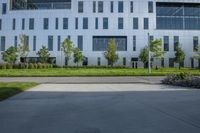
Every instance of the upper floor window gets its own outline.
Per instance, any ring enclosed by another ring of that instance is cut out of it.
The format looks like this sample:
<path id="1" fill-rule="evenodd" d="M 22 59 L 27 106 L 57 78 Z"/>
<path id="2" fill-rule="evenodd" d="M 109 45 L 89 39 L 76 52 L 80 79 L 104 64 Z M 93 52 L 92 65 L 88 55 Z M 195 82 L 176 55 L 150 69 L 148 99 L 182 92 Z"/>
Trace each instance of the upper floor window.
<path id="1" fill-rule="evenodd" d="M 16 28 L 16 19 L 13 19 L 12 29 L 15 30 Z"/>
<path id="2" fill-rule="evenodd" d="M 114 11 L 114 2 L 112 0 L 110 3 L 110 12 L 113 13 Z"/>
<path id="3" fill-rule="evenodd" d="M 78 47 L 82 52 L 83 50 L 83 36 L 78 36 L 78 41 L 77 39 L 78 43 L 77 41 L 78 45 Z"/>
<path id="4" fill-rule="evenodd" d="M 75 20 L 75 29 L 78 29 L 78 17 L 76 17 Z"/>
<path id="5" fill-rule="evenodd" d="M 130 1 L 130 12 L 133 13 L 134 5 L 133 1 Z"/>
<path id="6" fill-rule="evenodd" d="M 0 31 L 2 28 L 2 19 L 0 19 Z"/>
<path id="7" fill-rule="evenodd" d="M 17 48 L 18 41 L 18 37 L 16 35 L 14 38 L 14 47 Z"/>
<path id="8" fill-rule="evenodd" d="M 144 18 L 144 29 L 149 29 L 149 19 L 148 18 Z"/>
<path id="9" fill-rule="evenodd" d="M 108 18 L 103 18 L 103 29 L 108 29 Z"/>
<path id="10" fill-rule="evenodd" d="M 164 36 L 164 51 L 169 51 L 169 36 Z"/>
<path id="11" fill-rule="evenodd" d="M 68 29 L 68 18 L 63 18 L 63 29 Z"/>
<path id="12" fill-rule="evenodd" d="M 83 1 L 78 1 L 78 11 L 79 13 L 83 13 L 84 9 L 84 5 Z"/>
<path id="13" fill-rule="evenodd" d="M 123 29 L 124 28 L 123 19 L 124 18 L 118 18 L 118 29 Z"/>
<path id="14" fill-rule="evenodd" d="M 57 17 L 55 20 L 55 29 L 57 30 L 59 27 L 59 19 Z"/>
<path id="15" fill-rule="evenodd" d="M 149 13 L 153 13 L 153 1 L 149 1 L 148 4 L 148 11 Z"/>
<path id="16" fill-rule="evenodd" d="M 133 51 L 136 51 L 136 36 L 133 36 Z"/>
<path id="17" fill-rule="evenodd" d="M 103 1 L 98 1 L 98 11 L 99 13 L 103 13 L 103 8 L 104 10 L 103 5 L 104 7 Z"/>
<path id="18" fill-rule="evenodd" d="M 48 18 L 44 18 L 43 23 L 43 27 L 46 31 L 49 27 L 49 19 Z"/>
<path id="19" fill-rule="evenodd" d="M 83 29 L 88 29 L 88 18 L 83 18 Z"/>
<path id="20" fill-rule="evenodd" d="M 138 23 L 138 18 L 133 18 L 133 29 L 138 29 L 139 28 Z"/>
<path id="21" fill-rule="evenodd" d="M 0 45 L 1 43 L 0 49 L 1 51 L 5 51 L 6 38 L 5 36 L 1 36 L 1 40 Z"/>
<path id="22" fill-rule="evenodd" d="M 29 21 L 29 30 L 33 30 L 34 28 L 34 18 L 30 18 Z"/>
<path id="23" fill-rule="evenodd" d="M 123 9 L 124 11 L 123 7 L 124 9 L 123 1 L 119 1 L 118 4 L 118 11 L 119 13 L 123 13 Z"/>
<path id="24" fill-rule="evenodd" d="M 198 36 L 194 36 L 193 39 L 193 51 L 198 51 L 198 47 L 199 43 Z"/>
<path id="25" fill-rule="evenodd" d="M 53 36 L 48 36 L 48 49 L 49 51 L 53 51 Z"/>
<path id="26" fill-rule="evenodd" d="M 93 13 L 97 12 L 96 11 L 96 1 L 93 1 Z"/>
<path id="27" fill-rule="evenodd" d="M 98 29 L 98 18 L 96 16 L 95 21 L 95 29 Z"/>
<path id="28" fill-rule="evenodd" d="M 22 22 L 22 30 L 26 29 L 25 28 L 25 19 L 23 17 Z"/>
<path id="29" fill-rule="evenodd" d="M 36 51 L 36 36 L 33 36 L 33 51 Z"/>
<path id="30" fill-rule="evenodd" d="M 7 12 L 7 4 L 6 3 L 2 3 L 2 14 L 6 14 Z"/>
<path id="31" fill-rule="evenodd" d="M 179 43 L 179 36 L 174 36 L 174 51 L 178 51 L 177 50 Z"/>
<path id="32" fill-rule="evenodd" d="M 60 51 L 61 49 L 61 36 L 57 36 L 57 50 Z"/>

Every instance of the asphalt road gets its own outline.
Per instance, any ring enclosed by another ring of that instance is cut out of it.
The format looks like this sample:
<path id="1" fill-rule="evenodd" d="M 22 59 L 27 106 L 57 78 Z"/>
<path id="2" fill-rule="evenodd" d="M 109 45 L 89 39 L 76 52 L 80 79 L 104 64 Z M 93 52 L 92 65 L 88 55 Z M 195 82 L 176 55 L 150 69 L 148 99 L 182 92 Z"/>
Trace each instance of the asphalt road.
<path id="1" fill-rule="evenodd" d="M 183 88 L 177 88 L 168 86 L 144 84 L 41 84 L 41 85 L 13 97 L 0 103 L 0 132 L 3 133 L 200 133 L 200 90 L 195 90 Z"/>

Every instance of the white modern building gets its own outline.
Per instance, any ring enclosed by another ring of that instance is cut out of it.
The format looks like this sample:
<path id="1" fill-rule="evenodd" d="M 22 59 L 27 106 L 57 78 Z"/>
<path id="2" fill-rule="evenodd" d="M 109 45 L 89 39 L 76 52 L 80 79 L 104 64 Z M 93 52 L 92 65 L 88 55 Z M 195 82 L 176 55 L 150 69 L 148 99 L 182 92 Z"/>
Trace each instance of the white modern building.
<path id="1" fill-rule="evenodd" d="M 11 46 L 17 46 L 20 42 L 19 35 L 23 34 L 27 35 L 27 43 L 29 46 L 30 52 L 28 56 L 30 61 L 33 61 L 37 59 L 36 53 L 43 45 L 48 48 L 56 64 L 63 65 L 66 63 L 61 48 L 61 42 L 66 38 L 70 38 L 73 42 L 75 47 L 81 48 L 86 58 L 82 65 L 107 65 L 108 63 L 104 57 L 102 52 L 106 49 L 109 38 L 115 38 L 117 41 L 119 58 L 118 65 L 125 65 L 129 67 L 143 67 L 143 63 L 139 61 L 138 57 L 141 49 L 148 44 L 148 32 L 151 39 L 155 38 L 162 39 L 165 52 L 165 56 L 161 61 L 157 62 L 158 65 L 168 67 L 173 67 L 177 65 L 174 62 L 174 55 L 177 44 L 180 43 L 186 54 L 186 58 L 183 64 L 186 67 L 196 67 L 200 66 L 200 61 L 193 59 L 196 49 L 199 43 L 200 33 L 200 0 L 0 0 L 0 50 L 4 51 Z M 67 63 L 73 66 L 73 60 Z"/>

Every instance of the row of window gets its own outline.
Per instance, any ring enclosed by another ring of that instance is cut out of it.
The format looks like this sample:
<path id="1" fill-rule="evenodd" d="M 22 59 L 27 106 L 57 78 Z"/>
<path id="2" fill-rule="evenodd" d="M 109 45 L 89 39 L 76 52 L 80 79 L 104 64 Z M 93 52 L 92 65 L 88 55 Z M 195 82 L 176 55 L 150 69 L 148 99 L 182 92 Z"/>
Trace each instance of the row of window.
<path id="1" fill-rule="evenodd" d="M 117 48 L 118 51 L 127 51 L 127 36 L 93 36 L 93 43 L 92 48 L 93 46 L 93 51 L 105 51 L 107 48 L 109 39 L 113 38 L 116 40 Z M 54 40 L 56 37 L 54 36 L 48 36 L 48 43 L 47 48 L 48 46 L 49 51 L 54 51 Z M 164 51 L 169 51 L 169 44 L 170 46 L 169 39 L 170 41 L 169 36 L 164 36 L 163 39 Z M 83 37 L 84 36 L 81 35 L 77 36 L 77 43 L 78 47 L 82 52 L 83 50 Z M 198 36 L 194 36 L 193 39 L 193 51 L 197 51 L 198 50 L 199 40 Z M 6 37 L 1 35 L 0 46 L 1 51 L 5 51 L 6 41 Z M 175 36 L 174 35 L 173 40 L 174 51 L 176 51 L 177 47 L 180 43 L 179 38 L 179 36 Z M 137 37 L 135 36 L 133 36 L 132 44 L 132 49 L 133 51 L 137 51 Z M 61 47 L 61 36 L 57 36 L 57 47 L 57 51 L 60 51 Z M 33 36 L 33 45 L 32 50 L 36 52 L 37 38 L 38 37 L 34 36 Z M 17 47 L 18 43 L 18 38 L 16 35 L 14 38 L 14 46 Z M 27 36 L 25 40 L 26 43 L 29 47 L 29 36 Z M 152 36 L 150 36 L 150 39 L 151 41 L 155 38 Z M 69 39 L 72 37 L 68 36 Z"/>
<path id="2" fill-rule="evenodd" d="M 93 5 L 92 12 L 95 13 L 103 13 L 104 11 L 104 1 L 93 1 Z M 118 13 L 124 13 L 124 1 L 117 1 L 118 3 Z M 83 13 L 84 11 L 84 1 L 78 1 L 78 11 L 79 13 Z M 153 13 L 153 1 L 148 1 L 148 11 L 149 13 Z M 116 1 L 110 1 L 110 11 L 111 13 L 115 12 L 114 9 L 114 3 L 115 5 Z M 133 13 L 134 11 L 134 2 L 132 1 L 130 1 L 130 12 Z"/>
<path id="3" fill-rule="evenodd" d="M 89 29 L 89 24 L 88 26 L 89 20 L 87 17 L 83 17 L 82 20 L 82 29 Z M 109 29 L 109 19 L 108 17 L 104 17 L 103 20 L 103 29 Z M 30 18 L 29 21 L 29 30 L 34 30 L 35 28 L 35 20 L 34 18 Z M 48 30 L 49 28 L 49 18 L 44 18 L 43 21 L 43 28 L 44 30 Z M 120 17 L 118 19 L 118 29 L 124 29 L 124 18 Z M 62 28 L 64 29 L 68 29 L 69 27 L 69 19 L 67 18 L 63 18 L 63 23 Z M 139 18 L 133 18 L 133 29 L 139 29 Z M 145 29 L 149 29 L 149 18 L 144 18 L 144 23 L 143 28 Z M 56 30 L 59 29 L 59 18 L 55 18 L 55 28 Z M 95 20 L 95 29 L 99 29 L 99 18 L 96 17 Z M 79 18 L 75 18 L 75 29 L 79 29 Z M 21 29 L 24 30 L 25 30 L 25 19 L 24 17 L 21 21 Z M 12 30 L 15 30 L 16 28 L 16 21 L 15 17 L 12 21 Z M 2 21 L 0 18 L 0 31 L 2 28 Z"/>

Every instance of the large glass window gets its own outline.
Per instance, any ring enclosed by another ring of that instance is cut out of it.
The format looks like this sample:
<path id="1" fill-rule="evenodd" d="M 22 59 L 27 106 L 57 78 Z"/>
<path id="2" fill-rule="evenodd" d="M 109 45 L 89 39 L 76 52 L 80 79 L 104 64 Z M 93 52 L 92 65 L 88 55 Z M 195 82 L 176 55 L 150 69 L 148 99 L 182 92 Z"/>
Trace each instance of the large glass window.
<path id="1" fill-rule="evenodd" d="M 109 40 L 111 39 L 115 39 L 116 40 L 117 50 L 120 51 L 127 51 L 127 37 L 125 36 L 93 36 L 93 51 L 105 51 L 107 49 Z"/>
<path id="2" fill-rule="evenodd" d="M 124 28 L 123 19 L 124 18 L 118 18 L 118 29 L 123 29 Z"/>
<path id="3" fill-rule="evenodd" d="M 49 19 L 48 18 L 44 18 L 43 23 L 43 27 L 46 31 L 49 27 Z"/>
<path id="4" fill-rule="evenodd" d="M 2 14 L 6 14 L 7 12 L 7 4 L 6 3 L 2 3 Z"/>
<path id="5" fill-rule="evenodd" d="M 119 13 L 123 13 L 124 8 L 123 1 L 118 1 L 118 11 Z"/>
<path id="6" fill-rule="evenodd" d="M 78 11 L 79 13 L 83 13 L 84 8 L 84 4 L 83 1 L 78 1 Z"/>
<path id="7" fill-rule="evenodd" d="M 103 29 L 108 29 L 108 18 L 103 18 Z"/>
<path id="8" fill-rule="evenodd" d="M 138 18 L 133 18 L 133 29 L 138 29 L 139 25 L 138 27 Z"/>
<path id="9" fill-rule="evenodd" d="M 169 3 L 157 2 L 156 6 L 157 16 L 157 29 L 182 29 L 199 30 L 200 28 L 200 3 Z"/>
<path id="10" fill-rule="evenodd" d="M 83 50 L 83 36 L 78 36 L 78 41 L 77 39 L 78 43 L 78 47 L 82 52 Z"/>
<path id="11" fill-rule="evenodd" d="M 49 51 L 53 51 L 53 36 L 48 36 L 48 49 Z"/>
<path id="12" fill-rule="evenodd" d="M 164 36 L 164 51 L 169 51 L 169 36 Z"/>
<path id="13" fill-rule="evenodd" d="M 98 1 L 98 11 L 99 13 L 103 13 L 103 5 L 104 7 L 103 1 Z"/>
<path id="14" fill-rule="evenodd" d="M 63 18 L 63 29 L 68 29 L 68 18 Z"/>
<path id="15" fill-rule="evenodd" d="M 30 18 L 29 21 L 29 30 L 34 30 L 34 18 Z"/>
<path id="16" fill-rule="evenodd" d="M 83 18 L 83 29 L 88 29 L 88 18 Z"/>
<path id="17" fill-rule="evenodd" d="M 5 36 L 1 36 L 1 40 L 0 47 L 1 51 L 5 51 L 5 48 L 6 40 Z"/>
<path id="18" fill-rule="evenodd" d="M 193 39 L 193 51 L 198 51 L 198 44 L 199 46 L 198 36 L 194 36 Z"/>
<path id="19" fill-rule="evenodd" d="M 153 13 L 153 1 L 149 1 L 148 4 L 148 11 L 149 13 Z"/>

